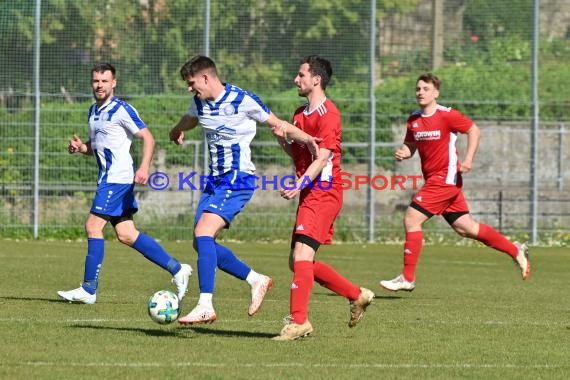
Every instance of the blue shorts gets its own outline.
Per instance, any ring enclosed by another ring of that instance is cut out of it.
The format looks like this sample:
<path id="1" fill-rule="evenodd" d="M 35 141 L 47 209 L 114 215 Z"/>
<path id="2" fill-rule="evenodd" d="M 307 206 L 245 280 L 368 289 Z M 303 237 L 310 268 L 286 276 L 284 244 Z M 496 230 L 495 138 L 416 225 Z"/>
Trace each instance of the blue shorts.
<path id="1" fill-rule="evenodd" d="M 92 213 L 114 217 L 119 217 L 128 214 L 134 214 L 139 209 L 133 192 L 134 188 L 134 184 L 121 184 L 105 183 L 98 186 L 96 192 L 92 205 L 91 210 Z"/>
<path id="2" fill-rule="evenodd" d="M 223 218 L 226 222 L 226 228 L 228 228 L 232 221 L 242 210 L 252 197 L 256 187 L 256 176 L 252 174 L 236 171 L 232 171 L 220 176 L 215 176 L 209 177 L 197 207 L 194 224 L 196 225 L 204 212 L 209 212 L 217 215 Z"/>

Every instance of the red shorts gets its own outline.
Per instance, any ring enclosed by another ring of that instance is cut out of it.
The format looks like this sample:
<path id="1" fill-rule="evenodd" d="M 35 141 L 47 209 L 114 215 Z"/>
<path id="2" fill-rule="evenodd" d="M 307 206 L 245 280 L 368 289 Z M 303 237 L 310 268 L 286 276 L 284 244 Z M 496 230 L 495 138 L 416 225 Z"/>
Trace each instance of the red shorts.
<path id="1" fill-rule="evenodd" d="M 462 192 L 462 188 L 454 185 L 448 185 L 436 184 L 428 180 L 425 183 L 419 191 L 411 200 L 427 211 L 435 215 L 441 215 L 449 213 L 462 212 L 468 213 L 469 211 L 468 205 Z"/>
<path id="2" fill-rule="evenodd" d="M 312 189 L 307 188 L 301 192 L 293 235 L 305 235 L 317 241 L 322 244 L 331 244 L 334 231 L 334 222 L 341 210 L 343 201 L 343 191 L 341 186 L 327 188 L 329 183 L 323 183 L 323 188 L 316 187 Z"/>

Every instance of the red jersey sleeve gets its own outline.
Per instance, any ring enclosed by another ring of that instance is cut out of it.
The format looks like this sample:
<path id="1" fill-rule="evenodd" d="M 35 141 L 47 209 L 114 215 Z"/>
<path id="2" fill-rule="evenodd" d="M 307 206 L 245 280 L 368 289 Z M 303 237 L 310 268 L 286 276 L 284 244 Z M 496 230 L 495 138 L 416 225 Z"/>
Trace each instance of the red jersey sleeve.
<path id="1" fill-rule="evenodd" d="M 406 134 L 404 140 L 405 143 L 409 143 L 414 144 L 415 140 L 412 127 L 418 118 L 419 117 L 421 117 L 421 113 L 417 111 L 413 113 L 412 113 L 408 119 L 406 125 L 407 129 L 406 130 Z"/>
<path id="2" fill-rule="evenodd" d="M 444 114 L 452 131 L 462 133 L 466 133 L 471 127 L 475 123 L 459 111 L 454 109 L 450 109 L 449 113 Z"/>
<path id="3" fill-rule="evenodd" d="M 330 112 L 330 111 L 325 114 L 319 118 L 318 123 L 318 130 L 315 136 L 322 139 L 318 146 L 335 152 L 338 148 L 341 131 L 341 121 L 340 114 L 336 112 Z"/>

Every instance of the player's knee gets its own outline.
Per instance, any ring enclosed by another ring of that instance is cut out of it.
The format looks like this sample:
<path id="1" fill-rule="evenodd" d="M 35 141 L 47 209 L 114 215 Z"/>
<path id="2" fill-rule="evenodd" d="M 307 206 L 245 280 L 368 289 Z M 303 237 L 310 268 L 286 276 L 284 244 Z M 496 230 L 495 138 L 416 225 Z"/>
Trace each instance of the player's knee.
<path id="1" fill-rule="evenodd" d="M 135 242 L 127 237 L 129 236 L 119 234 L 118 233 L 117 237 L 120 242 L 126 245 L 130 246 Z"/>
<path id="2" fill-rule="evenodd" d="M 411 218 L 404 218 L 404 222 L 403 225 L 405 229 L 405 231 L 414 231 L 421 230 L 422 227 L 422 223 L 416 221 L 415 219 Z"/>
<path id="3" fill-rule="evenodd" d="M 117 239 L 122 243 L 129 246 L 132 246 L 136 240 L 136 239 L 138 235 L 138 230 L 137 233 L 133 233 L 130 231 L 117 231 Z"/>
<path id="4" fill-rule="evenodd" d="M 472 226 L 466 227 L 468 226 L 453 226 L 453 227 L 456 232 L 456 233 L 465 238 L 468 238 L 475 239 L 477 236 Z"/>
<path id="5" fill-rule="evenodd" d="M 91 237 L 98 236 L 102 235 L 102 229 L 95 225 L 90 223 L 86 223 L 84 226 L 85 232 L 88 237 Z"/>
<path id="6" fill-rule="evenodd" d="M 461 227 L 457 227 L 453 229 L 455 230 L 455 232 L 459 235 L 463 237 L 470 237 L 468 231 L 465 229 Z"/>

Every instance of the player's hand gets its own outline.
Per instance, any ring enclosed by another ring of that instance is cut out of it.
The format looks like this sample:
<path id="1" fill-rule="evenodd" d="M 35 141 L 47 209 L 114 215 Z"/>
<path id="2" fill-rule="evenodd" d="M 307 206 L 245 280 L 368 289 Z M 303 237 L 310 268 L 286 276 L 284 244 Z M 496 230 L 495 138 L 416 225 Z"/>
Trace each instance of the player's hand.
<path id="1" fill-rule="evenodd" d="M 283 130 L 280 125 L 272 125 L 274 126 L 270 126 L 272 132 L 275 137 L 284 137 Z"/>
<path id="2" fill-rule="evenodd" d="M 460 164 L 459 171 L 462 173 L 467 173 L 471 171 L 472 169 L 472 162 L 470 161 L 464 161 Z"/>
<path id="3" fill-rule="evenodd" d="M 394 157 L 397 161 L 401 161 L 410 158 L 411 156 L 409 149 L 401 147 L 395 151 Z"/>
<path id="4" fill-rule="evenodd" d="M 170 132 L 169 136 L 171 141 L 178 145 L 182 145 L 184 141 L 184 132 L 175 127 Z"/>
<path id="5" fill-rule="evenodd" d="M 69 154 L 73 154 L 79 152 L 80 152 L 81 147 L 83 144 L 82 140 L 76 135 L 74 134 L 72 138 L 69 140 L 68 149 Z"/>
<path id="6" fill-rule="evenodd" d="M 279 190 L 280 196 L 284 199 L 289 200 L 293 199 L 297 196 L 300 191 L 300 190 L 295 187 L 296 188 L 288 189 L 281 189 Z"/>
<path id="7" fill-rule="evenodd" d="M 140 168 L 135 172 L 134 181 L 137 184 L 143 185 L 146 185 L 148 180 L 149 175 L 148 170 Z"/>

